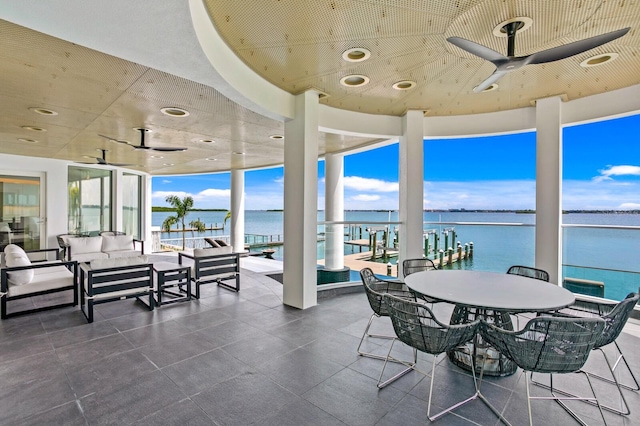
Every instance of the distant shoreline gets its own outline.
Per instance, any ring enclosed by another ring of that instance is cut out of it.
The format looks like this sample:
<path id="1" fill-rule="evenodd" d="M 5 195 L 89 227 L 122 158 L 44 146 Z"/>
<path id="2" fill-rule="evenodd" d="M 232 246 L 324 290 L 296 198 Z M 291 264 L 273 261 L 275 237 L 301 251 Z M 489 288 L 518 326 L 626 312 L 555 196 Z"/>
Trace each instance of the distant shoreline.
<path id="1" fill-rule="evenodd" d="M 504 209 L 447 209 L 443 210 L 433 209 L 425 209 L 424 212 L 431 213 L 504 213 L 527 214 L 535 214 L 535 210 L 521 209 L 514 210 Z M 563 214 L 640 214 L 640 210 L 563 210 Z M 152 212 L 173 212 L 176 210 L 170 207 L 152 206 Z M 205 209 L 202 208 L 198 209 L 191 209 L 190 212 L 227 212 L 229 209 Z M 394 212 L 398 210 L 387 210 L 374 209 L 370 210 L 343 210 L 347 212 Z M 279 209 L 268 209 L 264 210 L 246 210 L 249 211 L 282 212 L 285 210 Z M 321 209 L 320 211 L 325 211 Z"/>

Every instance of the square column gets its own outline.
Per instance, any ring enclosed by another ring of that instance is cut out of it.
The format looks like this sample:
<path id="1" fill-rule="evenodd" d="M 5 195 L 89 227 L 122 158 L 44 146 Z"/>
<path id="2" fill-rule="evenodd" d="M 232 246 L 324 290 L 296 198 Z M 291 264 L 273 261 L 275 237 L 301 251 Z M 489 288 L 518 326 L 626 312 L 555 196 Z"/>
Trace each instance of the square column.
<path id="1" fill-rule="evenodd" d="M 423 204 L 424 192 L 424 134 L 423 121 L 424 117 L 422 111 L 408 111 L 402 118 L 402 135 L 399 140 L 399 220 L 403 223 L 400 227 L 399 244 L 398 275 L 402 277 L 401 264 L 404 259 L 413 258 L 421 258 L 423 254 L 423 220 L 424 208 Z"/>
<path id="2" fill-rule="evenodd" d="M 325 159 L 325 221 L 335 221 L 339 222 L 344 221 L 344 158 L 342 154 L 326 154 Z M 329 270 L 342 270 L 344 267 L 344 225 L 326 225 L 325 256 L 325 268 Z"/>
<path id="3" fill-rule="evenodd" d="M 562 265 L 561 257 L 562 253 L 562 123 L 561 119 L 562 105 L 560 96 L 536 100 L 536 207 L 535 248 L 535 267 L 545 270 L 550 274 L 550 282 L 558 284 L 562 275 L 561 271 Z"/>
<path id="4" fill-rule="evenodd" d="M 308 91 L 296 96 L 295 105 L 295 119 L 285 122 L 284 180 L 284 255 L 283 294 L 284 304 L 304 310 L 317 304 L 317 246 L 318 144 L 318 94 L 313 91 Z"/>
<path id="5" fill-rule="evenodd" d="M 230 202 L 231 220 L 230 242 L 233 247 L 235 252 L 243 252 L 244 250 L 245 211 L 244 204 L 245 197 L 244 196 L 244 178 L 245 174 L 244 170 L 231 169 L 231 187 Z"/>

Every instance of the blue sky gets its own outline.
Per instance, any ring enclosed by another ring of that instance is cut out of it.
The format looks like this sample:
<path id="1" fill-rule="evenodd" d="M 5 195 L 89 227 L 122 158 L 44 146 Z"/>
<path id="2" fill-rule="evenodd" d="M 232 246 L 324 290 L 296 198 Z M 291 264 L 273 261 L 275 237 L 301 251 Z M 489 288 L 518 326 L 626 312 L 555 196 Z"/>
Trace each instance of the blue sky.
<path id="1" fill-rule="evenodd" d="M 425 141 L 424 209 L 535 209 L 535 133 L 519 134 L 474 138 Z M 606 121 L 564 128 L 563 140 L 563 209 L 640 209 L 640 114 Z M 345 156 L 345 210 L 391 209 L 398 209 L 398 144 L 393 144 L 382 148 Z M 154 177 L 152 181 L 153 205 L 166 205 L 164 198 L 169 194 L 194 196 L 196 208 L 229 208 L 230 173 L 217 174 L 162 177 Z M 245 208 L 250 210 L 281 209 L 283 205 L 283 167 L 245 172 Z M 319 182 L 318 205 L 321 210 L 324 205 L 324 161 L 319 161 Z"/>

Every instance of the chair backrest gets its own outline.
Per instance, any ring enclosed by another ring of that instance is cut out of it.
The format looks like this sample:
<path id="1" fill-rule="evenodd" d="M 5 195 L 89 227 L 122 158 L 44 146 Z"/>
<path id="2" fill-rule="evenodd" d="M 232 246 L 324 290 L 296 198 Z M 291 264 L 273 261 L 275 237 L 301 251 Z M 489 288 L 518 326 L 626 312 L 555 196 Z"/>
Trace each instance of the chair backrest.
<path id="1" fill-rule="evenodd" d="M 436 266 L 432 260 L 425 258 L 418 258 L 414 259 L 405 259 L 402 264 L 402 272 L 404 277 L 416 272 L 424 271 L 429 270 L 435 270 Z"/>
<path id="2" fill-rule="evenodd" d="M 601 316 L 605 321 L 605 328 L 600 338 L 596 343 L 596 348 L 602 347 L 615 341 L 621 332 L 635 306 L 640 298 L 640 294 L 636 293 L 630 293 L 609 312 Z"/>
<path id="3" fill-rule="evenodd" d="M 402 342 L 423 352 L 436 355 L 453 349 L 473 339 L 478 330 L 479 320 L 464 324 L 454 325 L 448 325 L 440 322 L 429 308 L 422 303 L 400 298 L 386 293 L 384 297 L 396 335 Z"/>
<path id="4" fill-rule="evenodd" d="M 414 294 L 410 291 L 406 285 L 400 282 L 383 280 L 376 277 L 370 267 L 360 270 L 360 274 L 369 303 L 373 311 L 380 316 L 388 316 L 388 308 L 383 296 L 386 294 L 392 294 L 401 297 L 408 298 L 415 300 Z"/>
<path id="5" fill-rule="evenodd" d="M 508 268 L 507 274 L 519 275 L 544 281 L 549 282 L 549 273 L 543 270 L 531 267 L 523 266 L 519 265 L 515 265 Z"/>
<path id="6" fill-rule="evenodd" d="M 481 334 L 486 341 L 524 370 L 533 372 L 550 373 L 567 373 L 576 371 L 581 369 L 602 333 L 606 322 L 599 317 L 587 318 L 536 317 L 528 322 L 521 331 L 510 331 L 499 328 L 483 321 L 481 325 Z"/>

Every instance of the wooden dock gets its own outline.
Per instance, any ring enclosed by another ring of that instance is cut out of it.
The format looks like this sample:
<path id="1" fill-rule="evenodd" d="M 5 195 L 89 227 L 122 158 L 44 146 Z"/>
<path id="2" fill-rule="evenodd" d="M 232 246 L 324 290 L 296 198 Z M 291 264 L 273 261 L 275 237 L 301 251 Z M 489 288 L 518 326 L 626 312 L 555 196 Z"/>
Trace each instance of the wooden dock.
<path id="1" fill-rule="evenodd" d="M 384 275 L 388 275 L 387 267 L 386 263 L 371 261 L 372 252 L 370 251 L 347 255 L 344 256 L 344 266 L 357 271 L 367 268 L 371 268 L 374 274 Z M 398 272 L 397 265 L 394 263 L 391 267 L 391 276 L 398 277 Z M 452 254 L 452 264 L 459 260 L 458 252 Z M 440 263 L 439 259 L 432 259 L 438 269 Z M 445 256 L 443 264 L 447 264 L 448 260 L 448 256 Z M 318 264 L 324 265 L 324 259 L 318 260 Z M 462 251 L 462 259 L 465 259 L 465 253 Z"/>

